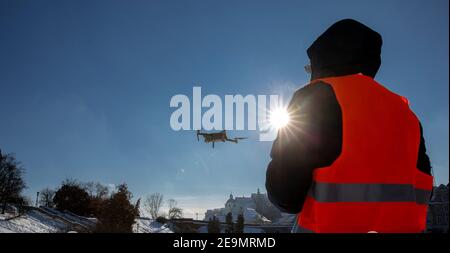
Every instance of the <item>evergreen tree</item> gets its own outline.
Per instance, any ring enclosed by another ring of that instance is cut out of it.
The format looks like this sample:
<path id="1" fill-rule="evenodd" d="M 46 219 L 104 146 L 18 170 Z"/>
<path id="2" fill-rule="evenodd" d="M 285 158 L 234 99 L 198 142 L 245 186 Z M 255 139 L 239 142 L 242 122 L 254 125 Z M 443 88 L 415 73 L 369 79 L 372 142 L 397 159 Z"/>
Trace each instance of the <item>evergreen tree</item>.
<path id="1" fill-rule="evenodd" d="M 243 233 L 244 231 L 244 218 L 243 214 L 239 214 L 241 215 L 238 215 L 237 220 L 235 226 L 235 231 L 233 232 L 238 233 Z"/>
<path id="2" fill-rule="evenodd" d="M 90 203 L 91 200 L 87 191 L 80 184 L 73 180 L 66 179 L 61 186 L 56 192 L 53 199 L 53 202 L 58 210 L 63 211 L 69 211 L 78 215 L 89 215 Z"/>
<path id="3" fill-rule="evenodd" d="M 226 217 L 226 221 L 225 221 L 227 225 L 226 226 L 225 233 L 233 233 L 233 228 L 234 226 L 232 213 L 230 212 L 228 213 L 227 213 Z"/>
<path id="4" fill-rule="evenodd" d="M 118 191 L 111 196 L 104 204 L 99 211 L 98 220 L 96 228 L 96 232 L 105 233 L 132 233 L 132 227 L 135 221 L 135 218 L 138 214 L 136 207 L 130 202 L 132 196 L 128 189 L 126 184 L 118 185 Z"/>

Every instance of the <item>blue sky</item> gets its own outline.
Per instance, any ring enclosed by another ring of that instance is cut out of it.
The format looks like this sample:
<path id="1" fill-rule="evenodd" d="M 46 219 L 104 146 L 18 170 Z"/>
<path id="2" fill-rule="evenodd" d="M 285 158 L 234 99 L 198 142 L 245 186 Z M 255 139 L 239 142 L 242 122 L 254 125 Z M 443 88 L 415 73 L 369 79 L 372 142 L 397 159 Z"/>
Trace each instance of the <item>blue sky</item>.
<path id="1" fill-rule="evenodd" d="M 27 193 L 30 197 L 43 187 L 55 187 L 67 176 L 81 181 L 94 180 L 109 184 L 128 183 L 136 198 L 156 191 L 177 199 L 190 216 L 204 209 L 221 206 L 231 191 L 236 195 L 249 194 L 259 188 L 264 189 L 265 169 L 269 160 L 270 142 L 259 142 L 255 132 L 234 132 L 233 135 L 246 135 L 251 138 L 237 145 L 231 143 L 217 145 L 215 149 L 196 141 L 195 134 L 187 131 L 173 132 L 168 121 L 173 108 L 169 108 L 170 98 L 176 94 L 190 95 L 194 85 L 202 86 L 204 94 L 287 94 L 307 83 L 309 77 L 302 69 L 308 61 L 305 51 L 315 38 L 334 22 L 343 18 L 354 18 L 380 32 L 383 37 L 382 66 L 376 79 L 392 90 L 407 97 L 423 124 L 428 152 L 432 162 L 437 183 L 447 183 L 449 167 L 449 63 L 448 0 L 418 1 L 305 1 L 154 1 L 0 1 L 0 10 L 0 148 L 7 152 L 15 153 L 26 169 Z"/>

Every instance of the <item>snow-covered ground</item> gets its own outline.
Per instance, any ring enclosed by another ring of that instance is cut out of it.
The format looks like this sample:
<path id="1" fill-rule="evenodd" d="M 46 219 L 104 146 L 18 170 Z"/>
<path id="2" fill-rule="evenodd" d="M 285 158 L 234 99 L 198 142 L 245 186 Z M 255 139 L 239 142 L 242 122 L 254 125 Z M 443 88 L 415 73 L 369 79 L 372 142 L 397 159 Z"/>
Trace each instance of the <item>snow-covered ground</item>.
<path id="1" fill-rule="evenodd" d="M 10 214 L 0 215 L 0 233 L 64 233 L 76 231 L 79 232 L 85 232 L 94 228 L 96 222 L 95 218 L 82 217 L 69 212 L 62 212 L 49 208 L 31 208 L 20 216 Z M 132 230 L 136 233 L 172 233 L 167 224 L 163 225 L 153 220 L 144 218 L 137 218 Z"/>
<path id="2" fill-rule="evenodd" d="M 52 218 L 42 213 L 35 210 L 31 210 L 20 216 L 15 218 L 8 215 L 0 215 L 0 233 L 52 233 L 63 232 L 70 229 L 69 228 L 68 224 L 59 220 L 52 219 Z"/>
<path id="3" fill-rule="evenodd" d="M 133 226 L 133 232 L 136 233 L 173 233 L 169 228 L 167 224 L 162 224 L 151 219 L 143 218 L 138 218 Z"/>

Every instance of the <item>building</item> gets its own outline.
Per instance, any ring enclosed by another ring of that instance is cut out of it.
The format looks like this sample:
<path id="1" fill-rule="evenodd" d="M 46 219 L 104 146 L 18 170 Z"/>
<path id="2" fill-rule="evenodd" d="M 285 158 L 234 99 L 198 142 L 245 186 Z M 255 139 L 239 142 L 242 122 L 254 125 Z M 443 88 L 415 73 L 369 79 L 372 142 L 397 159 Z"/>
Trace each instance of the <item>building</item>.
<path id="1" fill-rule="evenodd" d="M 433 194 L 431 199 L 429 203 L 427 218 L 427 231 L 434 233 L 448 233 L 449 227 L 449 185 L 444 185 L 442 184 L 438 187 L 433 187 Z"/>
<path id="2" fill-rule="evenodd" d="M 259 188 L 256 193 L 252 193 L 249 197 L 235 197 L 231 193 L 223 208 L 219 208 L 206 211 L 204 220 L 207 221 L 215 216 L 219 221 L 224 222 L 227 214 L 231 213 L 235 222 L 238 216 L 239 215 L 243 215 L 246 224 L 265 224 L 270 223 L 277 220 L 282 216 L 280 211 L 270 202 L 266 194 L 260 193 Z"/>
<path id="3" fill-rule="evenodd" d="M 224 223 L 227 213 L 232 212 L 234 222 L 239 214 L 244 214 L 244 219 L 246 224 L 265 224 L 270 223 L 274 225 L 284 226 L 288 226 L 293 224 L 295 220 L 295 215 L 280 212 L 268 199 L 267 194 L 260 193 L 258 188 L 257 193 L 253 193 L 248 197 L 234 197 L 231 193 L 229 198 L 225 203 L 224 207 L 206 211 L 204 220 L 207 221 L 213 217 L 215 217 Z M 448 233 L 449 227 L 449 184 L 445 185 L 441 185 L 433 188 L 433 194 L 429 204 L 427 216 L 427 232 L 438 233 Z"/>

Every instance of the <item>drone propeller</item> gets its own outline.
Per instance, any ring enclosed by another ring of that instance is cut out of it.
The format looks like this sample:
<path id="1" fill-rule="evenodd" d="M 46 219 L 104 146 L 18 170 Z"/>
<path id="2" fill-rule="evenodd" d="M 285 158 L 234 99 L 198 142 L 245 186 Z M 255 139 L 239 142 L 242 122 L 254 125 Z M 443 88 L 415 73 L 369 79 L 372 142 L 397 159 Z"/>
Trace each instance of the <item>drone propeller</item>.
<path id="1" fill-rule="evenodd" d="M 231 142 L 238 143 L 238 139 L 239 140 L 247 139 L 247 137 L 237 137 L 230 139 L 226 139 L 226 140 Z"/>

